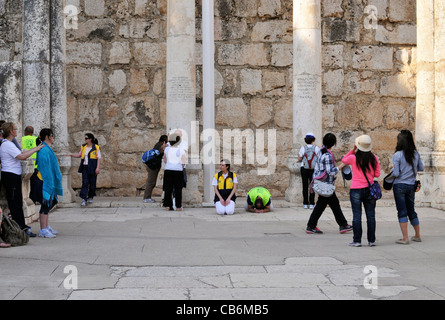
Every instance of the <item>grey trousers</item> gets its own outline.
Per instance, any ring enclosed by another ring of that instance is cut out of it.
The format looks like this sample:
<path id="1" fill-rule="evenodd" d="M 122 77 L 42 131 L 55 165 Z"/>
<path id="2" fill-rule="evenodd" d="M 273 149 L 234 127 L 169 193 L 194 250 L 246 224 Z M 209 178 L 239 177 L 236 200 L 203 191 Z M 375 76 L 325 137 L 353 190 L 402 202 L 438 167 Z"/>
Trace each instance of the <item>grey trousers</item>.
<path id="1" fill-rule="evenodd" d="M 160 170 L 160 168 L 154 170 L 145 165 L 148 175 L 145 186 L 144 196 L 143 199 L 150 199 L 152 196 L 152 192 L 156 185 L 158 174 Z"/>

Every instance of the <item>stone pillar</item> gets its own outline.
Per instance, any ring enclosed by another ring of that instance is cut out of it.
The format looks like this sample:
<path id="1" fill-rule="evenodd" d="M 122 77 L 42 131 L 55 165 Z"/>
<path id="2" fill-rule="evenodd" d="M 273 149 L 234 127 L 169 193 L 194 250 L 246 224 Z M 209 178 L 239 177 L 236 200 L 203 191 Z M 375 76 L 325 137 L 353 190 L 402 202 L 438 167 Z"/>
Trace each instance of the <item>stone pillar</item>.
<path id="1" fill-rule="evenodd" d="M 434 87 L 435 91 L 435 102 L 433 115 L 434 141 L 434 147 L 432 155 L 432 164 L 434 175 L 434 184 L 437 191 L 433 191 L 434 197 L 431 202 L 431 206 L 445 209 L 445 127 L 443 123 L 445 116 L 445 28 L 445 3 L 441 0 L 434 0 L 434 48 L 435 70 L 435 83 Z"/>
<path id="2" fill-rule="evenodd" d="M 23 126 L 33 125 L 37 133 L 43 128 L 50 126 L 50 57 L 49 42 L 50 44 L 50 0 L 24 0 L 23 3 L 24 12 L 23 17 Z"/>
<path id="3" fill-rule="evenodd" d="M 214 82 L 214 55 L 215 51 L 214 36 L 214 0 L 204 0 L 202 3 L 202 25 L 203 69 L 203 131 L 215 129 L 215 105 Z M 215 162 L 218 161 L 215 157 L 216 147 L 214 135 L 209 136 L 207 141 L 203 141 L 204 144 L 209 145 L 208 150 L 211 150 L 211 154 L 203 154 L 203 177 L 204 181 L 203 184 L 204 188 L 203 195 L 203 205 L 208 206 L 213 206 L 214 191 L 211 184 L 212 178 L 215 173 Z"/>
<path id="4" fill-rule="evenodd" d="M 166 114 L 167 132 L 177 129 L 182 130 L 182 137 L 189 149 L 190 145 L 191 129 L 193 124 L 196 120 L 196 83 L 195 60 L 195 0 L 167 0 L 167 55 L 166 78 L 167 87 L 166 90 L 167 109 Z M 201 204 L 202 200 L 202 196 L 198 189 L 199 183 L 198 175 L 201 171 L 201 165 L 188 161 L 187 168 L 187 174 L 188 178 L 187 187 L 183 192 L 184 203 L 191 204 Z"/>
<path id="5" fill-rule="evenodd" d="M 416 145 L 420 153 L 425 166 L 425 171 L 419 174 L 422 182 L 422 189 L 416 196 L 416 200 L 433 207 L 445 209 L 445 128 L 442 123 L 445 118 L 445 84 L 444 80 L 445 74 L 445 41 L 444 37 L 445 31 L 445 4 L 438 0 L 418 0 L 417 7 L 417 85 L 416 108 Z"/>
<path id="6" fill-rule="evenodd" d="M 290 171 L 290 175 L 289 186 L 285 193 L 286 200 L 290 202 L 302 202 L 300 164 L 297 159 L 299 149 L 304 142 L 303 138 L 307 132 L 313 132 L 319 142 L 322 138 L 322 100 L 321 83 L 322 79 L 321 58 L 321 5 L 320 0 L 294 0 L 293 7 L 293 118 L 293 148 L 287 160 L 287 166 Z"/>
<path id="7" fill-rule="evenodd" d="M 0 77 L 1 81 L 0 90 L 0 119 L 9 122 L 14 122 L 18 129 L 19 138 L 21 137 L 23 132 L 22 125 L 22 63 L 18 61 L 16 62 L 0 62 Z"/>
<path id="8" fill-rule="evenodd" d="M 65 58 L 66 56 L 66 34 L 64 24 L 64 1 L 56 0 L 52 0 L 50 10 L 50 27 L 51 31 L 50 46 L 50 77 L 51 81 L 50 92 L 51 118 L 51 126 L 55 135 L 54 150 L 58 157 L 63 179 L 62 184 L 64 192 L 63 199 L 64 204 L 75 201 L 75 193 L 71 186 L 71 176 L 70 172 L 71 164 L 71 157 L 64 155 L 69 153 L 69 139 L 67 115 L 66 86 Z"/>

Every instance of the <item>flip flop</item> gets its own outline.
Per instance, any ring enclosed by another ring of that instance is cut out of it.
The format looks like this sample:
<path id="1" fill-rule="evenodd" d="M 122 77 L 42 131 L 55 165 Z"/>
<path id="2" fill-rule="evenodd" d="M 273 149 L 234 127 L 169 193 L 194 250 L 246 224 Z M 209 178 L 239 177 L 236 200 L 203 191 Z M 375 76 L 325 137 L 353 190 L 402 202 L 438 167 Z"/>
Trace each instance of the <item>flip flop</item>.
<path id="1" fill-rule="evenodd" d="M 419 237 L 417 237 L 413 236 L 412 238 L 411 236 L 411 240 L 415 242 L 422 242 L 422 239 Z"/>
<path id="2" fill-rule="evenodd" d="M 408 240 L 398 239 L 400 240 L 396 240 L 395 243 L 400 244 L 408 245 L 410 243 L 409 240 Z"/>

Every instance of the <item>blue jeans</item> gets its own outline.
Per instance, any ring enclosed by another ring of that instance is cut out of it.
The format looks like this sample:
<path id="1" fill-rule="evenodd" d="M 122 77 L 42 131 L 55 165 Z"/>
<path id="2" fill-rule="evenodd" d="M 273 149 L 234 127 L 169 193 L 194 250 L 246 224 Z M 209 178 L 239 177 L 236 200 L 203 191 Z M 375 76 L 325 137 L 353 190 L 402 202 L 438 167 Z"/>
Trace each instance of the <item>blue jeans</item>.
<path id="1" fill-rule="evenodd" d="M 350 189 L 350 197 L 351 205 L 353 213 L 353 219 L 352 223 L 353 229 L 353 241 L 356 242 L 361 243 L 362 233 L 362 207 L 362 202 L 365 210 L 367 221 L 367 236 L 368 242 L 375 242 L 376 239 L 375 234 L 376 227 L 375 212 L 376 200 L 371 197 L 370 194 L 369 188 L 364 188 L 360 189 Z"/>
<path id="2" fill-rule="evenodd" d="M 419 222 L 417 214 L 414 209 L 415 195 L 414 185 L 405 184 L 399 183 L 401 184 L 393 184 L 393 190 L 394 196 L 398 213 L 398 219 L 400 223 L 405 223 L 409 220 L 413 226 L 419 225 Z"/>

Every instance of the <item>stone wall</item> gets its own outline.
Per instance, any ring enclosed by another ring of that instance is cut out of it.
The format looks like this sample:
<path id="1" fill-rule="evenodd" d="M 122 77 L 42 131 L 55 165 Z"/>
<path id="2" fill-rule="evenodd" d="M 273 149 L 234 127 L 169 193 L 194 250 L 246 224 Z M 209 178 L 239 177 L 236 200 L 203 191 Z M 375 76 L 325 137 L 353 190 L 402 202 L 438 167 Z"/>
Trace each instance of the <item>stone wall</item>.
<path id="1" fill-rule="evenodd" d="M 137 189 L 144 185 L 146 174 L 139 157 L 165 130 L 165 96 L 166 26 L 167 4 L 165 0 L 91 1 L 79 1 L 78 30 L 67 30 L 67 68 L 69 124 L 72 140 L 72 151 L 78 150 L 86 131 L 92 131 L 99 139 L 106 160 L 97 184 L 102 195 L 137 195 Z M 367 132 L 374 140 L 374 149 L 380 158 L 384 171 L 389 167 L 398 131 L 403 128 L 415 129 L 415 54 L 416 36 L 415 1 L 381 0 L 368 1 L 324 0 L 322 4 L 323 76 L 323 132 L 335 132 L 338 137 L 337 155 L 341 157 L 352 145 L 354 137 Z M 216 125 L 222 139 L 224 129 L 251 129 L 255 136 L 258 129 L 275 129 L 277 142 L 277 165 L 275 175 L 257 176 L 257 164 L 246 164 L 245 145 L 243 141 L 243 164 L 233 166 L 240 178 L 239 193 L 242 194 L 255 185 L 267 185 L 275 196 L 282 196 L 287 187 L 289 173 L 286 167 L 286 158 L 292 146 L 292 1 L 269 0 L 215 1 L 215 71 Z M 201 2 L 196 0 L 197 68 L 197 121 L 202 119 L 201 60 Z M 372 22 L 372 13 L 364 13 L 368 4 L 377 7 L 378 30 L 366 28 Z M 80 187 L 80 177 L 73 168 L 73 188 Z M 154 193 L 160 194 L 160 184 Z"/>
<path id="2" fill-rule="evenodd" d="M 67 79 L 68 119 L 71 152 L 79 151 L 85 132 L 94 132 L 102 148 L 104 161 L 98 183 L 99 195 L 138 195 L 138 189 L 144 186 L 146 172 L 140 161 L 141 154 L 153 144 L 166 129 L 166 32 L 167 0 L 66 0 L 77 10 L 67 12 Z M 335 154 L 339 157 L 347 152 L 355 137 L 363 133 L 369 134 L 374 140 L 374 150 L 381 160 L 384 171 L 389 167 L 398 131 L 403 128 L 415 129 L 415 111 L 416 31 L 415 0 L 322 0 L 323 132 L 334 132 L 339 139 Z M 216 125 L 222 139 L 224 129 L 252 130 L 256 139 L 261 130 L 276 130 L 276 174 L 257 176 L 258 164 L 246 164 L 246 155 L 243 149 L 243 164 L 232 166 L 239 175 L 239 194 L 244 195 L 254 185 L 266 185 L 275 197 L 282 197 L 289 181 L 286 159 L 292 147 L 292 0 L 217 0 L 215 4 L 215 71 Z M 197 120 L 202 121 L 201 0 L 196 0 L 196 68 L 197 90 L 196 94 Z M 80 188 L 81 181 L 76 160 L 72 170 L 74 189 Z M 9 61 L 15 59 L 14 53 L 20 41 L 16 39 L 8 42 Z M 4 10 L 12 10 L 14 1 L 0 0 L 0 18 Z M 20 14 L 14 14 L 16 25 L 12 34 L 20 28 Z M 161 182 L 159 181 L 155 196 L 161 193 Z M 374 20 L 372 9 L 374 5 L 377 10 Z"/>

